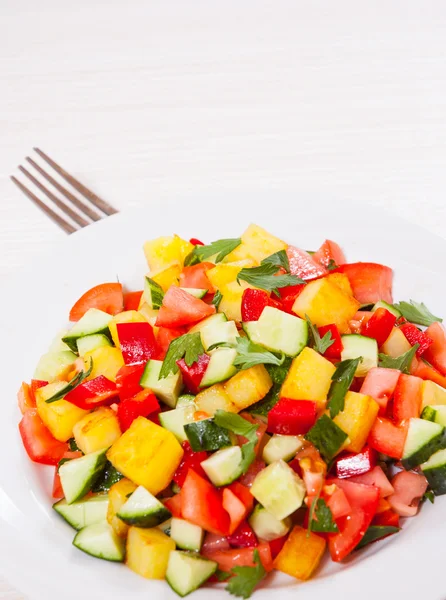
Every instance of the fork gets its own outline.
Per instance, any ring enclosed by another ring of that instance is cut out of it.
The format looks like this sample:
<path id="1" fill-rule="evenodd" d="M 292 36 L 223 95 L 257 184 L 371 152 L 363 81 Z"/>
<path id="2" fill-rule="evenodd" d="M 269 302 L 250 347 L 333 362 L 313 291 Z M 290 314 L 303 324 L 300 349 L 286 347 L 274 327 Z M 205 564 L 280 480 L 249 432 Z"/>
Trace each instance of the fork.
<path id="1" fill-rule="evenodd" d="M 29 156 L 25 158 L 30 166 L 42 176 L 46 181 L 69 201 L 71 205 L 57 196 L 33 174 L 26 168 L 21 165 L 17 168 L 70 220 L 65 219 L 43 201 L 23 183 L 14 176 L 10 178 L 18 188 L 66 233 L 70 234 L 110 215 L 116 214 L 118 211 L 90 190 L 66 171 L 39 148 L 34 148 L 35 153 L 44 161 L 75 190 L 89 202 L 87 203 L 76 196 Z"/>

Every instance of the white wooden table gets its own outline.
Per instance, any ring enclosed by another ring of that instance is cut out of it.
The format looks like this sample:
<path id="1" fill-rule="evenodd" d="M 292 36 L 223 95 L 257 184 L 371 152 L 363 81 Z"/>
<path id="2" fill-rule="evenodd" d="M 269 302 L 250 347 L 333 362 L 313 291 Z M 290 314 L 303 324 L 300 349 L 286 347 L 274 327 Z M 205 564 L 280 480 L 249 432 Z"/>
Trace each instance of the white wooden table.
<path id="1" fill-rule="evenodd" d="M 307 192 L 318 193 L 329 203 L 335 198 L 354 198 L 358 204 L 358 228 L 367 226 L 367 212 L 385 206 L 441 235 L 445 235 L 446 149 L 446 4 L 442 1 L 399 0 L 374 2 L 305 0 L 209 1 L 78 0 L 69 4 L 58 0 L 1 0 L 0 7 L 0 278 L 18 269 L 65 236 L 7 180 L 36 144 L 120 210 L 149 202 L 155 197 L 186 193 L 207 194 L 211 205 L 213 194 L 237 189 L 249 192 L 270 189 L 277 193 L 294 191 L 302 203 Z M 4 583 L 0 584 L 0 598 L 21 598 Z"/>

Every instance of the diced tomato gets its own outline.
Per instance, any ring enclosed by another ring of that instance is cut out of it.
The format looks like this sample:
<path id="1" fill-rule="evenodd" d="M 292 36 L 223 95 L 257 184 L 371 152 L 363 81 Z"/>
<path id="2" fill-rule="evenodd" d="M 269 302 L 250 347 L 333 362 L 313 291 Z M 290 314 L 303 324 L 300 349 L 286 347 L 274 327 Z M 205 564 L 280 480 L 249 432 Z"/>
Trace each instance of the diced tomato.
<path id="1" fill-rule="evenodd" d="M 43 423 L 35 409 L 29 409 L 24 414 L 19 424 L 19 430 L 25 450 L 32 461 L 49 465 L 57 465 L 60 460 L 67 449 L 67 444 L 59 441 L 55 439 Z"/>
<path id="2" fill-rule="evenodd" d="M 164 499 L 164 504 L 172 514 L 173 517 L 178 518 L 182 518 L 182 498 L 181 492 L 165 500 Z"/>
<path id="3" fill-rule="evenodd" d="M 196 238 L 191 238 L 189 241 L 192 245 L 197 246 L 202 246 L 205 244 L 198 239 Z"/>
<path id="4" fill-rule="evenodd" d="M 310 280 L 324 275 L 328 272 L 324 267 L 307 252 L 294 246 L 288 246 L 286 251 L 289 261 L 291 274 L 296 276 L 304 280 Z"/>
<path id="5" fill-rule="evenodd" d="M 375 422 L 370 431 L 368 439 L 368 444 L 377 451 L 395 459 L 400 460 L 402 457 L 408 429 L 408 422 L 403 423 L 396 425 L 388 419 L 383 417 L 377 417 Z"/>
<path id="6" fill-rule="evenodd" d="M 336 242 L 329 240 L 325 240 L 319 249 L 313 254 L 312 258 L 326 268 L 330 265 L 334 265 L 338 266 L 342 265 L 346 263 L 345 255 L 340 247 Z"/>
<path id="7" fill-rule="evenodd" d="M 248 288 L 243 292 L 241 309 L 242 319 L 243 322 L 253 321 L 257 321 L 260 317 L 265 307 L 268 306 L 269 296 L 265 291 L 261 290 Z"/>
<path id="8" fill-rule="evenodd" d="M 17 395 L 19 409 L 23 415 L 29 409 L 35 408 L 36 404 L 35 398 L 30 385 L 23 381 L 22 384 Z"/>
<path id="9" fill-rule="evenodd" d="M 295 301 L 298 296 L 304 289 L 306 284 L 299 284 L 297 285 L 284 287 L 279 289 L 279 293 L 281 298 L 282 310 L 289 313 L 294 314 L 292 310 Z"/>
<path id="10" fill-rule="evenodd" d="M 297 435 L 306 434 L 316 421 L 317 408 L 316 403 L 308 400 L 296 400 L 285 398 L 280 398 L 276 405 L 268 412 L 268 420 L 267 431 L 273 433 L 283 435 Z"/>
<path id="11" fill-rule="evenodd" d="M 131 398 L 127 398 L 119 403 L 118 407 L 117 414 L 121 429 L 123 432 L 127 430 L 136 418 L 140 416 L 146 417 L 160 410 L 160 406 L 156 396 L 152 393 L 150 389 L 144 389 Z"/>
<path id="12" fill-rule="evenodd" d="M 426 479 L 423 475 L 408 471 L 400 471 L 392 480 L 392 484 L 394 488 L 394 494 L 388 497 L 387 499 L 395 512 L 402 517 L 408 517 L 416 515 L 420 501 L 427 489 L 428 483 Z"/>
<path id="13" fill-rule="evenodd" d="M 222 494 L 222 505 L 224 509 L 229 515 L 230 518 L 229 533 L 230 534 L 237 530 L 240 525 L 247 516 L 248 512 L 246 506 L 239 498 L 239 497 L 228 488 L 224 488 Z"/>
<path id="14" fill-rule="evenodd" d="M 198 452 L 193 451 L 188 441 L 183 441 L 182 446 L 184 453 L 181 462 L 176 471 L 173 477 L 173 479 L 178 486 L 182 487 L 188 473 L 189 469 L 191 469 L 201 476 L 205 478 L 206 476 L 201 466 L 201 462 L 208 458 L 208 453 L 204 451 Z"/>
<path id="15" fill-rule="evenodd" d="M 253 530 L 250 526 L 247 521 L 243 521 L 232 534 L 229 535 L 227 539 L 228 539 L 230 545 L 235 548 L 239 548 L 254 547 L 258 546 L 258 541 L 256 536 Z"/>
<path id="16" fill-rule="evenodd" d="M 373 469 L 366 473 L 349 478 L 349 480 L 357 483 L 361 483 L 367 485 L 372 485 L 376 487 L 380 490 L 380 498 L 385 498 L 391 495 L 395 491 L 384 472 L 380 466 L 375 466 Z"/>
<path id="17" fill-rule="evenodd" d="M 176 286 L 171 286 L 164 296 L 162 305 L 159 311 L 156 323 L 157 327 L 164 327 L 175 328 L 196 323 L 213 314 L 216 312 L 215 306 L 206 304 L 203 300 L 194 297 L 187 292 Z"/>
<path id="18" fill-rule="evenodd" d="M 49 384 L 48 383 L 47 381 L 32 379 L 31 382 L 31 386 L 30 384 L 32 394 L 35 395 L 36 391 L 42 387 L 44 387 Z"/>
<path id="19" fill-rule="evenodd" d="M 376 487 L 357 483 L 353 483 L 344 479 L 339 479 L 335 480 L 330 480 L 329 484 L 335 483 L 344 491 L 352 510 L 350 514 L 337 520 L 337 524 L 339 529 L 339 533 L 328 534 L 328 545 L 332 560 L 336 562 L 342 561 L 356 547 L 363 537 L 375 514 L 378 505 L 379 497 L 379 491 Z"/>
<path id="20" fill-rule="evenodd" d="M 140 291 L 128 292 L 124 294 L 124 311 L 138 310 L 143 292 L 142 290 Z"/>
<path id="21" fill-rule="evenodd" d="M 185 334 L 185 330 L 177 328 L 159 327 L 157 337 L 158 352 L 156 356 L 156 360 L 164 360 L 170 344 L 173 340 L 178 338 Z"/>
<path id="22" fill-rule="evenodd" d="M 380 407 L 380 414 L 385 414 L 388 402 L 392 398 L 401 373 L 398 369 L 391 369 L 376 367 L 370 370 L 367 374 L 360 389 L 360 393 L 373 397 Z"/>
<path id="23" fill-rule="evenodd" d="M 127 323 L 117 323 L 117 331 L 121 350 L 125 364 L 129 365 L 146 363 L 150 358 L 154 358 L 157 354 L 158 349 L 152 326 L 147 322 L 127 322 Z"/>
<path id="24" fill-rule="evenodd" d="M 400 329 L 404 334 L 406 338 L 412 346 L 419 343 L 419 346 L 416 352 L 416 355 L 419 356 L 423 355 L 434 342 L 426 333 L 421 331 L 414 325 L 410 323 L 406 323 L 402 325 L 401 324 Z"/>
<path id="25" fill-rule="evenodd" d="M 370 471 L 376 464 L 376 451 L 371 448 L 366 446 L 360 453 L 352 453 L 342 456 L 342 455 L 335 460 L 337 478 L 346 478 L 364 474 Z"/>
<path id="26" fill-rule="evenodd" d="M 336 520 L 346 516 L 352 512 L 352 508 L 348 500 L 344 490 L 339 487 L 335 485 L 333 486 L 325 486 L 322 496 L 326 501 L 328 507 L 331 511 L 334 519 Z M 332 487 L 336 488 L 333 490 L 331 490 Z"/>
<path id="27" fill-rule="evenodd" d="M 341 357 L 341 353 L 343 349 L 343 346 L 340 333 L 337 326 L 334 324 L 330 324 L 328 325 L 319 327 L 318 330 L 321 338 L 329 332 L 331 333 L 331 338 L 333 342 L 323 355 L 327 358 L 335 359 L 339 359 Z"/>
<path id="28" fill-rule="evenodd" d="M 254 548 L 249 548 L 225 550 L 219 550 L 203 553 L 205 557 L 217 562 L 219 569 L 226 572 L 230 572 L 232 568 L 243 566 L 255 567 L 254 556 L 254 550 L 258 551 L 261 563 L 267 572 L 271 571 L 273 567 L 270 546 L 268 543 L 263 543 Z"/>
<path id="29" fill-rule="evenodd" d="M 393 271 L 389 267 L 374 263 L 365 263 L 359 262 L 357 263 L 345 264 L 339 267 L 338 271 L 346 274 L 352 287 L 354 297 L 363 304 L 372 303 L 382 300 L 388 303 L 392 303 L 392 289 Z"/>
<path id="30" fill-rule="evenodd" d="M 417 418 L 420 416 L 421 408 L 422 381 L 420 377 L 415 377 L 411 375 L 401 374 L 394 392 L 393 409 L 393 416 L 395 421 L 398 422 L 412 418 Z"/>
<path id="31" fill-rule="evenodd" d="M 237 481 L 229 485 L 228 488 L 242 501 L 246 508 L 249 514 L 252 510 L 254 505 L 254 498 L 249 489 L 249 488 Z"/>
<path id="32" fill-rule="evenodd" d="M 378 308 L 367 322 L 361 327 L 361 335 L 375 339 L 380 347 L 385 342 L 391 333 L 396 322 L 396 316 L 386 309 L 384 308 Z"/>
<path id="33" fill-rule="evenodd" d="M 200 385 L 208 366 L 211 357 L 207 354 L 201 354 L 196 362 L 194 362 L 191 366 L 187 366 L 185 359 L 181 359 L 176 362 L 181 372 L 183 378 L 183 382 L 187 389 L 193 394 L 198 394 L 200 390 Z"/>
<path id="34" fill-rule="evenodd" d="M 97 376 L 99 377 L 83 382 L 66 395 L 64 399 L 69 402 L 80 408 L 87 410 L 102 406 L 113 404 L 116 398 L 119 394 L 119 390 L 114 382 L 102 375 Z"/>
<path id="35" fill-rule="evenodd" d="M 221 494 L 213 485 L 203 478 L 198 475 L 193 469 L 189 469 L 181 491 L 182 501 L 182 514 L 184 518 L 210 532 L 225 535 L 229 535 L 230 520 L 229 515 L 223 507 Z"/>
<path id="36" fill-rule="evenodd" d="M 423 355 L 426 360 L 431 364 L 444 376 L 446 376 L 446 331 L 442 324 L 435 322 L 428 327 L 425 333 L 433 342 Z"/>
<path id="37" fill-rule="evenodd" d="M 213 293 L 214 289 L 206 274 L 208 270 L 212 269 L 215 265 L 209 262 L 203 262 L 192 266 L 184 267 L 179 279 L 179 285 L 183 288 L 205 289 Z"/>
<path id="38" fill-rule="evenodd" d="M 428 380 L 432 381 L 445 388 L 446 388 L 446 376 L 444 376 L 436 369 L 428 365 L 422 360 L 420 360 L 413 371 L 411 370 L 412 374 L 424 380 Z"/>
<path id="39" fill-rule="evenodd" d="M 69 318 L 70 321 L 79 321 L 85 313 L 91 308 L 95 308 L 113 315 L 117 314 L 123 311 L 124 305 L 124 300 L 122 286 L 120 283 L 105 283 L 94 287 L 89 290 L 79 298 L 70 311 Z"/>
<path id="40" fill-rule="evenodd" d="M 248 469 L 246 473 L 240 477 L 238 481 L 242 484 L 248 488 L 251 488 L 253 482 L 258 473 L 266 467 L 266 463 L 259 459 L 255 459 Z"/>
<path id="41" fill-rule="evenodd" d="M 134 396 L 139 392 L 143 390 L 139 383 L 144 371 L 145 365 L 123 365 L 118 371 L 116 377 L 116 386 L 118 390 L 121 401 Z"/>
<path id="42" fill-rule="evenodd" d="M 275 559 L 282 549 L 288 537 L 288 534 L 284 536 L 270 541 L 269 540 L 269 544 L 271 553 L 273 559 Z"/>
<path id="43" fill-rule="evenodd" d="M 387 526 L 400 527 L 399 519 L 399 515 L 390 509 L 377 514 L 376 514 L 372 522 L 373 525 L 383 526 Z"/>
<path id="44" fill-rule="evenodd" d="M 230 547 L 227 536 L 223 536 L 219 534 L 210 533 L 206 533 L 202 547 L 201 552 L 204 555 L 211 552 L 223 550 L 229 550 Z"/>

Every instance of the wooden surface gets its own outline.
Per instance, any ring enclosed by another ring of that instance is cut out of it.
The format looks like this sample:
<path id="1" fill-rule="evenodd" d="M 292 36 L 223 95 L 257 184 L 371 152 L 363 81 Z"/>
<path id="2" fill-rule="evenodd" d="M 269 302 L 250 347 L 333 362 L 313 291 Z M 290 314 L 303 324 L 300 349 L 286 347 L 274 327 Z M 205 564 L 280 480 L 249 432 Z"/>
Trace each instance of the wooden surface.
<path id="1" fill-rule="evenodd" d="M 36 144 L 118 209 L 150 203 L 151 198 L 183 194 L 208 195 L 211 215 L 217 214 L 212 202 L 214 192 L 273 190 L 279 202 L 281 192 L 296 192 L 296 228 L 304 226 L 306 193 L 319 194 L 329 203 L 350 197 L 358 202 L 358 231 L 367 225 L 367 212 L 387 205 L 395 214 L 395 228 L 400 214 L 441 235 L 445 235 L 446 149 L 446 4 L 442 1 L 331 2 L 294 0 L 259 1 L 152 1 L 82 0 L 70 3 L 53 0 L 1 0 L 0 5 L 0 278 L 16 271 L 65 236 L 7 180 Z M 20 599 L 3 581 L 0 598 Z M 164 235 L 170 233 L 168 219 L 161 221 Z M 236 206 L 228 205 L 222 210 L 232 210 L 237 218 Z"/>

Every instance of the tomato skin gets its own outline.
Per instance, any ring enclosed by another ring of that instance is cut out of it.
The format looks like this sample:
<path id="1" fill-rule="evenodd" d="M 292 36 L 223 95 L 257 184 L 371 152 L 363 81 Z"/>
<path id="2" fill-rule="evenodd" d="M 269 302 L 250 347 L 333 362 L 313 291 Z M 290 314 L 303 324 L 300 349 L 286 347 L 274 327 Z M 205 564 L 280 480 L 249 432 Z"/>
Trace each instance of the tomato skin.
<path id="1" fill-rule="evenodd" d="M 398 422 L 412 418 L 419 418 L 421 410 L 422 379 L 411 375 L 401 374 L 394 392 L 393 417 L 395 421 Z"/>
<path id="2" fill-rule="evenodd" d="M 143 292 L 142 290 L 140 291 L 128 292 L 124 294 L 124 311 L 138 310 Z"/>
<path id="3" fill-rule="evenodd" d="M 375 516 L 372 522 L 373 525 L 388 526 L 400 527 L 399 519 L 399 515 L 390 509 L 376 515 Z"/>
<path id="4" fill-rule="evenodd" d="M 146 417 L 160 410 L 159 402 L 154 394 L 148 389 L 146 389 L 141 391 L 131 398 L 127 398 L 119 403 L 117 413 L 118 418 L 122 432 L 126 431 L 137 417 L 141 416 Z"/>
<path id="5" fill-rule="evenodd" d="M 181 511 L 184 518 L 212 533 L 228 535 L 230 522 L 228 513 L 223 509 L 221 493 L 213 485 L 203 478 L 198 475 L 193 469 L 189 469 L 181 491 L 182 505 Z"/>
<path id="6" fill-rule="evenodd" d="M 131 365 L 145 363 L 156 355 L 158 351 L 157 343 L 154 335 L 152 326 L 147 322 L 128 322 L 126 323 L 117 323 L 117 330 L 121 351 L 126 365 Z"/>
<path id="7" fill-rule="evenodd" d="M 370 319 L 361 327 L 361 334 L 374 339 L 377 341 L 378 346 L 381 346 L 387 339 L 391 333 L 396 322 L 396 316 L 391 313 L 386 308 L 378 308 L 372 315 Z"/>
<path id="8" fill-rule="evenodd" d="M 42 464 L 51 465 L 57 465 L 67 449 L 67 444 L 59 441 L 53 437 L 40 418 L 35 409 L 29 409 L 24 414 L 19 424 L 19 430 L 25 450 L 32 461 Z"/>
<path id="9" fill-rule="evenodd" d="M 433 342 L 431 346 L 425 351 L 424 358 L 430 363 L 444 376 L 446 376 L 446 332 L 444 327 L 440 323 L 436 322 L 428 327 L 425 333 Z"/>
<path id="10" fill-rule="evenodd" d="M 289 261 L 291 274 L 305 280 L 310 280 L 327 274 L 327 270 L 307 252 L 296 247 L 289 245 L 286 251 Z"/>
<path id="11" fill-rule="evenodd" d="M 211 357 L 207 354 L 203 354 L 198 357 L 198 360 L 188 367 L 184 359 L 177 360 L 177 364 L 182 374 L 184 384 L 189 391 L 193 394 L 198 394 L 200 390 L 200 385 L 208 366 Z"/>
<path id="12" fill-rule="evenodd" d="M 331 264 L 332 265 L 333 263 L 338 266 L 342 265 L 346 263 L 346 261 L 344 253 L 340 247 L 336 242 L 329 240 L 325 240 L 319 249 L 313 254 L 312 258 L 326 268 Z"/>
<path id="13" fill-rule="evenodd" d="M 159 311 L 156 323 L 157 327 L 166 327 L 175 328 L 194 324 L 215 313 L 216 311 L 215 306 L 207 304 L 200 299 L 194 297 L 187 292 L 175 286 L 171 286 L 164 296 L 162 305 Z"/>
<path id="14" fill-rule="evenodd" d="M 360 483 L 367 485 L 372 485 L 376 487 L 380 490 L 380 498 L 386 498 L 394 493 L 394 489 L 384 472 L 380 466 L 375 466 L 373 469 L 366 473 L 349 478 L 349 481 Z"/>
<path id="15" fill-rule="evenodd" d="M 389 369 L 378 367 L 373 367 L 367 374 L 360 389 L 360 393 L 371 396 L 380 405 L 380 414 L 385 414 L 388 402 L 393 397 L 401 372 L 395 369 Z"/>
<path id="16" fill-rule="evenodd" d="M 400 326 L 400 329 L 404 334 L 406 338 L 413 347 L 418 342 L 419 346 L 416 352 L 416 356 L 422 356 L 435 341 L 429 337 L 426 332 L 422 332 L 414 325 L 410 323 L 405 323 Z"/>
<path id="17" fill-rule="evenodd" d="M 230 520 L 229 531 L 229 535 L 232 535 L 246 518 L 248 513 L 245 504 L 228 488 L 223 488 L 222 493 L 222 505 L 224 510 L 228 513 Z"/>
<path id="18" fill-rule="evenodd" d="M 380 452 L 398 460 L 402 458 L 409 423 L 405 422 L 398 425 L 394 424 L 391 420 L 378 416 L 369 434 L 368 441 L 369 446 Z"/>
<path id="19" fill-rule="evenodd" d="M 69 316 L 69 321 L 78 321 L 91 308 L 95 308 L 113 315 L 117 314 L 123 311 L 124 301 L 122 286 L 120 283 L 103 283 L 92 288 L 83 294 L 71 308 Z"/>
<path id="20" fill-rule="evenodd" d="M 432 381 L 445 388 L 446 388 L 446 376 L 442 375 L 439 371 L 431 367 L 422 361 L 419 361 L 414 371 L 413 370 L 413 375 L 420 378 L 424 380 L 428 380 Z"/>
<path id="21" fill-rule="evenodd" d="M 346 274 L 352 287 L 354 297 L 363 304 L 372 303 L 382 300 L 390 304 L 393 302 L 392 291 L 393 271 L 388 267 L 380 264 L 359 262 L 341 265 L 337 271 Z"/>
<path id="22" fill-rule="evenodd" d="M 242 298 L 242 303 L 241 307 L 242 319 L 243 322 L 256 321 L 259 319 L 264 309 L 268 304 L 269 297 L 265 291 L 261 290 L 248 288 L 244 290 Z"/>
<path id="23" fill-rule="evenodd" d="M 212 293 L 214 289 L 206 274 L 208 270 L 212 269 L 215 265 L 209 262 L 203 262 L 192 266 L 184 267 L 180 275 L 179 282 L 180 287 L 185 288 L 205 289 Z"/>
<path id="24" fill-rule="evenodd" d="M 254 557 L 254 550 L 258 551 L 261 562 L 266 571 L 271 571 L 273 567 L 270 546 L 268 543 L 261 543 L 255 548 L 246 548 L 226 550 L 216 550 L 206 552 L 205 557 L 217 562 L 220 570 L 227 572 L 231 571 L 232 568 L 239 566 L 255 566 Z"/>
<path id="25" fill-rule="evenodd" d="M 323 355 L 324 357 L 334 359 L 338 359 L 341 357 L 341 353 L 343 349 L 343 346 L 340 333 L 337 326 L 334 324 L 330 324 L 328 325 L 319 327 L 318 329 L 321 339 L 327 332 L 331 332 L 331 339 L 334 341 L 331 346 L 327 349 Z"/>
<path id="26" fill-rule="evenodd" d="M 335 491 L 328 495 L 327 493 L 323 493 L 323 497 L 326 501 L 327 505 L 330 509 L 335 520 L 339 519 L 348 515 L 353 510 L 348 500 L 344 490 L 336 486 Z"/>
<path id="27" fill-rule="evenodd" d="M 299 435 L 307 433 L 315 423 L 317 414 L 316 403 L 306 400 L 296 400 L 285 398 L 280 398 L 276 405 L 268 412 L 267 432 L 283 435 Z"/>
<path id="28" fill-rule="evenodd" d="M 190 468 L 193 470 L 199 475 L 206 479 L 205 473 L 200 463 L 208 458 L 208 454 L 206 451 L 194 452 L 191 448 L 189 441 L 183 441 L 182 446 L 184 452 L 182 460 L 175 473 L 173 479 L 179 487 L 183 487 L 185 481 Z"/>
<path id="29" fill-rule="evenodd" d="M 254 504 L 254 498 L 250 492 L 249 488 L 237 481 L 229 485 L 228 488 L 242 501 L 246 508 L 248 513 L 252 511 Z"/>

